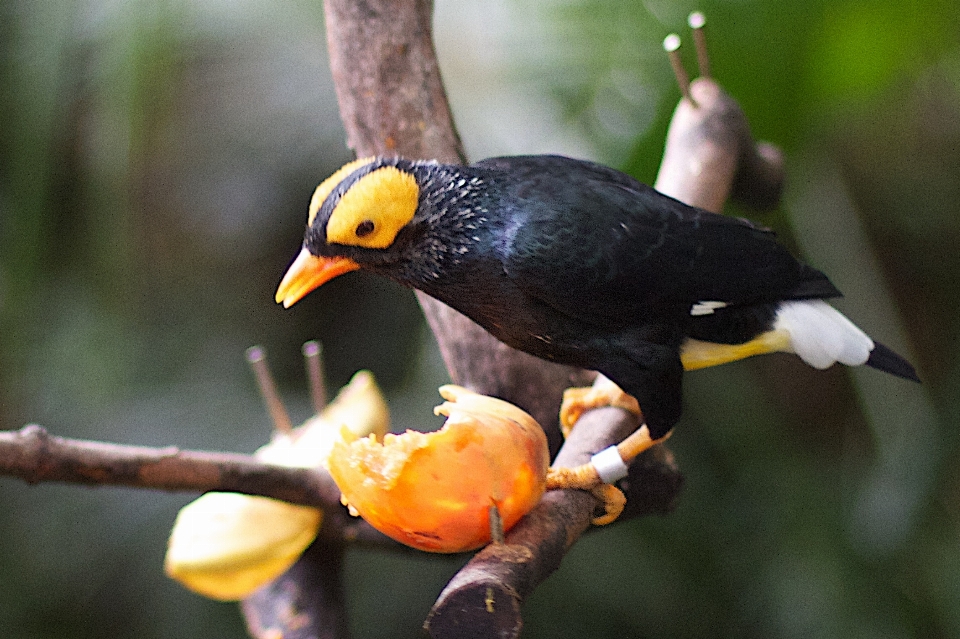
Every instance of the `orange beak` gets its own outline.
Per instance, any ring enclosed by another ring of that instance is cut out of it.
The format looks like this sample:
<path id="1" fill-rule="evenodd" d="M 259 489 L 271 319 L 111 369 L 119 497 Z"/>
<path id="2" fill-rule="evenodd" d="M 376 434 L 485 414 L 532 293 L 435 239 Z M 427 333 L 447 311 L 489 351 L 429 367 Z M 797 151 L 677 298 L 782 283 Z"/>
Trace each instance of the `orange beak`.
<path id="1" fill-rule="evenodd" d="M 300 252 L 288 269 L 279 286 L 274 299 L 287 309 L 313 290 L 330 280 L 340 275 L 360 268 L 359 264 L 347 258 L 336 257 L 332 258 L 325 258 L 313 256 L 305 247 Z"/>

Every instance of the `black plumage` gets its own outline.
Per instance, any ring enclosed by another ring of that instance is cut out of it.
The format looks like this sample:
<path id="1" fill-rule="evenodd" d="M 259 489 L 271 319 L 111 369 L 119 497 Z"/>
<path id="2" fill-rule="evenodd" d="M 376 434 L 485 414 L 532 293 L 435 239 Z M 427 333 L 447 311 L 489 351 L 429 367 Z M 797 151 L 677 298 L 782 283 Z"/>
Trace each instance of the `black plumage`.
<path id="1" fill-rule="evenodd" d="M 462 312 L 506 344 L 545 359 L 601 371 L 638 400 L 654 438 L 665 434 L 681 416 L 682 347 L 689 339 L 718 344 L 741 344 L 773 329 L 782 301 L 831 298 L 840 294 L 823 273 L 798 261 L 768 231 L 745 220 L 717 215 L 685 205 L 618 171 L 593 163 L 557 156 L 496 157 L 465 167 L 387 158 L 364 161 L 325 191 L 305 235 L 304 248 L 312 256 L 336 259 L 383 275 L 406 286 L 417 288 Z M 379 219 L 378 205 L 411 188 L 417 201 L 407 217 Z M 400 188 L 366 179 L 387 167 L 398 169 Z M 915 373 L 903 359 L 886 349 L 894 357 L 887 371 L 915 378 Z M 370 246 L 364 237 L 380 226 L 398 226 Z M 369 202 L 344 204 L 350 190 L 364 191 Z M 328 237 L 328 225 L 336 216 L 337 242 Z M 412 175 L 416 187 L 402 180 Z"/>

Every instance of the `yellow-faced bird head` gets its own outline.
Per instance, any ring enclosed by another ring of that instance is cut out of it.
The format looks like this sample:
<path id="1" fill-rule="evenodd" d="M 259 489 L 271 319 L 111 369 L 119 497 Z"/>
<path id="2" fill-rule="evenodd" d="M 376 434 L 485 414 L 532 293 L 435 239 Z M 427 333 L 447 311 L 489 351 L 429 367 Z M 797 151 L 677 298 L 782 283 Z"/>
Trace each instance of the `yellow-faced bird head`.
<path id="1" fill-rule="evenodd" d="M 419 270 L 418 252 L 428 247 L 418 245 L 417 240 L 431 241 L 423 235 L 425 230 L 435 233 L 438 229 L 424 224 L 434 202 L 427 196 L 441 180 L 430 180 L 445 172 L 436 162 L 413 162 L 397 158 L 365 158 L 347 164 L 318 186 L 311 199 L 303 247 L 278 288 L 275 299 L 287 308 L 319 286 L 337 276 L 363 267 L 401 279 L 404 271 Z"/>

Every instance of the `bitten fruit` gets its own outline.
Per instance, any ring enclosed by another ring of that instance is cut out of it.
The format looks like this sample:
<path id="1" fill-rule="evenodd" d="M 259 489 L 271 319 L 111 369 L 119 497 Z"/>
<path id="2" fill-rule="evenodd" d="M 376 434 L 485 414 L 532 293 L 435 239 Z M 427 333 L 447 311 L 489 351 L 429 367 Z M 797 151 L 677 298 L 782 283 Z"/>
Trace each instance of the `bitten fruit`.
<path id="1" fill-rule="evenodd" d="M 539 502 L 544 490 L 549 458 L 546 436 L 535 420 L 517 407 L 500 400 L 479 395 L 461 387 L 449 385 L 440 388 L 440 394 L 448 401 L 434 409 L 436 413 L 448 417 L 442 429 L 429 433 L 410 431 L 400 435 L 387 434 L 380 443 L 373 436 L 351 440 L 349 436 L 335 443 L 329 459 L 329 470 L 350 507 L 378 530 L 401 543 L 429 552 L 450 553 L 471 550 L 491 542 L 490 507 L 496 505 L 506 531 Z"/>

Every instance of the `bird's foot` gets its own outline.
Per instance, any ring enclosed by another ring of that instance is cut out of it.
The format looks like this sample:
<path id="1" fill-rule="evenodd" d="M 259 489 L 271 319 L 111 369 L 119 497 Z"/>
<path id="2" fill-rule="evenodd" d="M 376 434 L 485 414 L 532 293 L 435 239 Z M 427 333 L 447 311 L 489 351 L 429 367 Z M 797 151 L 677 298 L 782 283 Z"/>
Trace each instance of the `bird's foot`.
<path id="1" fill-rule="evenodd" d="M 658 439 L 653 439 L 647 426 L 642 424 L 638 429 L 619 444 L 594 455 L 590 462 L 574 468 L 550 468 L 547 477 L 547 489 L 577 489 L 590 491 L 604 508 L 605 514 L 592 520 L 593 525 L 604 525 L 615 521 L 623 511 L 626 502 L 625 495 L 612 483 L 626 476 L 629 464 L 642 452 L 665 440 L 670 436 L 670 432 Z M 643 414 L 636 399 L 622 390 L 612 381 L 604 377 L 592 387 L 566 389 L 560 411 L 561 428 L 565 438 L 584 412 L 593 408 L 608 407 L 619 407 L 639 417 L 642 423 Z"/>
<path id="2" fill-rule="evenodd" d="M 592 387 L 570 388 L 565 391 L 560 411 L 560 423 L 563 434 L 566 438 L 583 413 L 593 408 L 606 407 L 618 407 L 626 410 L 643 420 L 643 415 L 636 398 L 626 393 L 612 381 L 604 377 Z"/>
<path id="3" fill-rule="evenodd" d="M 616 486 L 602 481 L 596 468 L 592 462 L 572 468 L 558 468 L 552 467 L 548 470 L 546 490 L 563 489 L 576 489 L 589 491 L 604 508 L 604 514 L 592 519 L 591 523 L 598 526 L 608 524 L 616 520 L 622 512 L 626 503 L 626 497 Z"/>

